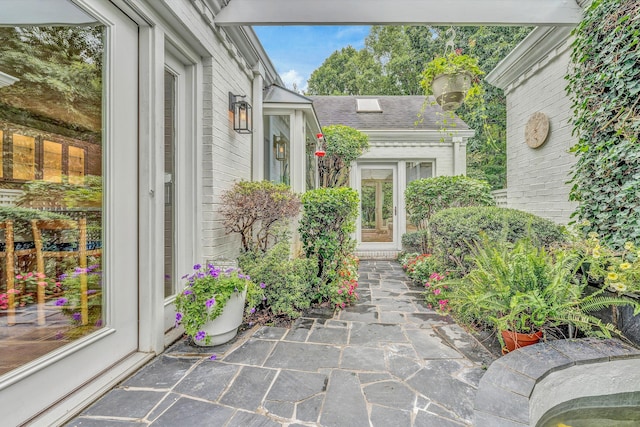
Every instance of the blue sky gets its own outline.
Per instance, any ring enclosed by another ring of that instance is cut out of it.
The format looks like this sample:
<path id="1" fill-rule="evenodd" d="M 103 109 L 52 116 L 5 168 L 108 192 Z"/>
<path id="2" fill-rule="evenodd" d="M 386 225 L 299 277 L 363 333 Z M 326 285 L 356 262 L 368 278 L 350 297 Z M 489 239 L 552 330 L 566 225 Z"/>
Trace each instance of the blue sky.
<path id="1" fill-rule="evenodd" d="M 307 81 L 311 73 L 323 63 L 325 59 L 335 51 L 350 45 L 357 49 L 364 47 L 364 40 L 369 32 L 369 26 L 255 26 L 253 27 L 271 60 L 285 83 L 290 89 L 295 82 L 299 89 L 305 90 L 307 86 Z"/>

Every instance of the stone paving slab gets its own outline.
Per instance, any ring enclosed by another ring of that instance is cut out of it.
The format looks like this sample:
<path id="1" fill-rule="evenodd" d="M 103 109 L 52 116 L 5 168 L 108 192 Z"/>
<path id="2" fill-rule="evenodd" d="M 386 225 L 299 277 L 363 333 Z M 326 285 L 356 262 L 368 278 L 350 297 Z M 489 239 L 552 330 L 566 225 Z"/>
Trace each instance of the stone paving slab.
<path id="1" fill-rule="evenodd" d="M 255 327 L 229 343 L 214 347 L 194 347 L 186 340 L 179 341 L 137 373 L 112 390 L 70 422 L 68 426 L 217 426 L 294 427 L 298 426 L 381 427 L 455 427 L 472 425 L 473 402 L 479 384 L 491 357 L 475 339 L 446 316 L 441 316 L 423 304 L 420 287 L 413 286 L 396 261 L 361 261 L 359 287 L 361 297 L 358 305 L 334 314 L 323 310 L 316 310 L 295 321 L 291 328 Z"/>

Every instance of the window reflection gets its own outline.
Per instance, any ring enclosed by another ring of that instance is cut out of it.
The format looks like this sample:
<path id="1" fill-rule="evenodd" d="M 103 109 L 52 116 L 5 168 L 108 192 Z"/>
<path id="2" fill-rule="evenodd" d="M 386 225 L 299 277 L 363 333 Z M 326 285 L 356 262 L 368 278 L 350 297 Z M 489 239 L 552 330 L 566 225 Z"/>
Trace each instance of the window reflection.
<path id="1" fill-rule="evenodd" d="M 265 150 L 265 179 L 279 183 L 290 184 L 290 154 L 291 150 L 290 141 L 290 116 L 286 115 L 274 116 L 265 116 L 264 120 Z"/>
<path id="2" fill-rule="evenodd" d="M 0 89 L 0 210 L 0 375 L 103 327 L 102 237 L 102 102 L 103 26 L 30 27 L 0 27 L 0 74 L 11 77 Z"/>

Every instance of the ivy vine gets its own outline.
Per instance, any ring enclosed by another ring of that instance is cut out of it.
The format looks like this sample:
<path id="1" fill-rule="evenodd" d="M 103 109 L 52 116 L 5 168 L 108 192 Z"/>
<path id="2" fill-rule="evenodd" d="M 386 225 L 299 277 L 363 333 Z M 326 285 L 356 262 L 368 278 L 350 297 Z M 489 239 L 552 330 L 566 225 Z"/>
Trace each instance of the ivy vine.
<path id="1" fill-rule="evenodd" d="M 605 242 L 615 247 L 620 247 L 627 241 L 640 242 L 640 143 L 637 138 L 640 133 L 640 0 L 594 0 L 586 10 L 584 20 L 575 28 L 572 56 L 572 63 L 567 78 L 568 82 L 567 91 L 572 100 L 574 134 L 579 140 L 571 149 L 577 155 L 577 161 L 572 171 L 570 199 L 579 203 L 573 217 L 583 222 L 586 233 L 596 231 Z"/>

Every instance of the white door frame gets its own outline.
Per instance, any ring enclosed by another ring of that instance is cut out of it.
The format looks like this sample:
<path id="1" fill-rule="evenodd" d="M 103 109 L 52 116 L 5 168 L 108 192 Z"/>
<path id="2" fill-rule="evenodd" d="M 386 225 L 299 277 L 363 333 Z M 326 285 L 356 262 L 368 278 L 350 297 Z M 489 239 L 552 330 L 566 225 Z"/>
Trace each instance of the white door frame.
<path id="1" fill-rule="evenodd" d="M 393 173 L 393 225 L 392 242 L 361 242 L 361 236 L 362 230 L 361 205 L 359 205 L 358 212 L 358 216 L 356 224 L 356 232 L 357 250 L 362 251 L 370 251 L 397 250 L 399 246 L 398 207 L 399 184 L 398 179 L 398 162 L 388 161 L 368 162 L 357 162 L 356 165 L 353 186 L 358 192 L 361 200 L 362 191 L 361 184 L 362 169 L 391 169 Z"/>
<path id="2" fill-rule="evenodd" d="M 148 357 L 136 353 L 138 346 L 138 259 L 139 252 L 138 225 L 138 211 L 139 195 L 135 184 L 138 180 L 138 65 L 138 26 L 108 2 L 74 1 L 106 26 L 103 84 L 106 89 L 103 105 L 103 263 L 104 303 L 103 308 L 104 327 L 95 332 L 5 375 L 0 386 L 0 400 L 4 408 L 12 408 L 2 414 L 5 425 L 19 425 L 55 403 L 55 408 L 36 419 L 35 424 L 50 425 L 89 397 L 104 390 L 116 376 L 143 362 Z M 112 370 L 110 378 L 95 379 L 110 366 Z M 84 386 L 82 396 L 69 394 Z"/>

